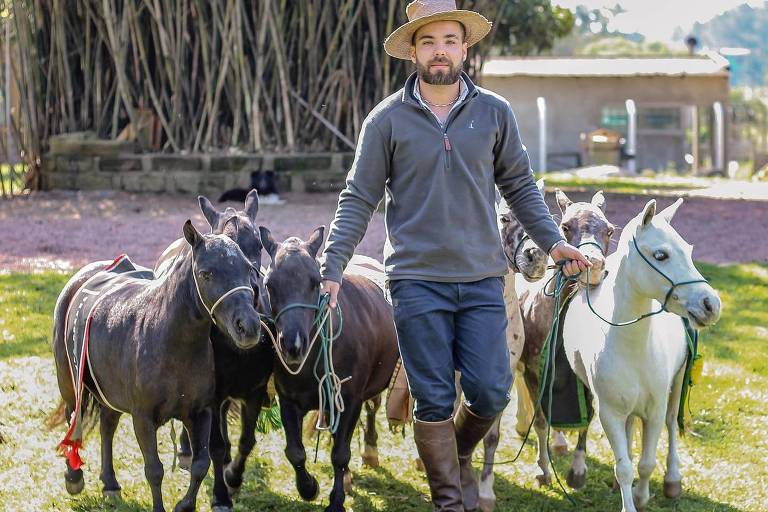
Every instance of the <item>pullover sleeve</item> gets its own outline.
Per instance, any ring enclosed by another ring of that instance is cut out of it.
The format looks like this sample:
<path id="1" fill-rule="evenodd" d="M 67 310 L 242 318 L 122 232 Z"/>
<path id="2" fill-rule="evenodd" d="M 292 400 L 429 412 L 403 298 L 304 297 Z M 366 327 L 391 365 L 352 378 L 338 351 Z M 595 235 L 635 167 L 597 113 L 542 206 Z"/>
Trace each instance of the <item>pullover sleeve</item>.
<path id="1" fill-rule="evenodd" d="M 507 106 L 499 115 L 500 128 L 494 151 L 494 173 L 495 181 L 505 201 L 532 239 L 542 250 L 549 252 L 553 245 L 563 238 L 548 209 L 541 194 L 535 184 L 527 151 L 523 148 L 516 121 L 511 107 Z"/>
<path id="2" fill-rule="evenodd" d="M 346 187 L 340 194 L 334 220 L 331 225 L 324 252 L 324 260 L 320 270 L 323 279 L 341 283 L 343 272 L 353 254 L 356 247 L 362 239 L 372 216 L 383 197 L 391 160 L 388 142 L 375 123 L 375 119 L 369 116 L 363 124 L 359 138 L 354 161 L 346 179 Z"/>

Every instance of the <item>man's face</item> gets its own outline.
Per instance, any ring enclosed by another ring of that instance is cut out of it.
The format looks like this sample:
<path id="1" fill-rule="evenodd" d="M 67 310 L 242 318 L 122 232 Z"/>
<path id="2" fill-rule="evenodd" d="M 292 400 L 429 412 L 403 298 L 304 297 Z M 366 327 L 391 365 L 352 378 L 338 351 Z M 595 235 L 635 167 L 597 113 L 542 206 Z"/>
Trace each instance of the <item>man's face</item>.
<path id="1" fill-rule="evenodd" d="M 414 45 L 411 49 L 411 59 L 416 65 L 419 78 L 426 83 L 433 85 L 448 85 L 456 83 L 460 76 L 463 64 L 467 54 L 467 45 L 464 41 L 464 30 L 460 23 L 453 21 L 438 21 L 426 25 L 418 30 L 414 37 Z"/>

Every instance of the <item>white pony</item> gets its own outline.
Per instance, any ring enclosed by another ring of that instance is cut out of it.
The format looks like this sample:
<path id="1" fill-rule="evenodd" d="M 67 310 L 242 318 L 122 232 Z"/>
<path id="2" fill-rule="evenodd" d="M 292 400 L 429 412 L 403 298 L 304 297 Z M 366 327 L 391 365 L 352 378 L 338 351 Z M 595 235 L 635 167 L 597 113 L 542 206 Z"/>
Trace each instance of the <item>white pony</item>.
<path id="1" fill-rule="evenodd" d="M 656 449 L 662 428 L 666 425 L 669 437 L 669 447 L 664 485 L 665 496 L 676 497 L 681 493 L 681 478 L 676 447 L 677 415 L 687 353 L 686 334 L 680 317 L 687 318 L 696 330 L 714 324 L 720 316 L 720 299 L 715 290 L 705 282 L 692 261 L 692 249 L 670 225 L 670 221 L 683 201 L 679 199 L 656 216 L 656 201 L 650 200 L 642 212 L 623 229 L 616 252 L 607 258 L 608 275 L 600 285 L 588 291 L 592 306 L 602 317 L 614 323 L 628 322 L 663 306 L 666 311 L 626 326 L 613 326 L 600 319 L 590 310 L 584 289 L 573 299 L 564 324 L 564 345 L 571 366 L 596 397 L 599 417 L 615 457 L 615 476 L 621 490 L 624 512 L 636 512 L 636 507 L 644 508 L 649 500 L 649 481 L 656 462 Z M 639 479 L 632 493 L 633 471 L 631 455 L 631 441 L 634 417 L 642 421 L 642 453 L 638 466 Z"/>

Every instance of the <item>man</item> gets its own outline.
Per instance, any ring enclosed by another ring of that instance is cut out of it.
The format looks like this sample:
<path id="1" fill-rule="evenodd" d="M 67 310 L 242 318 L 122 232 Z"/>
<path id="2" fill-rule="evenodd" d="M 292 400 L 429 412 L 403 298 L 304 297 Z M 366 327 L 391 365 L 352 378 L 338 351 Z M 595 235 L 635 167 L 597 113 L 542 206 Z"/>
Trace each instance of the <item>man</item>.
<path id="1" fill-rule="evenodd" d="M 344 270 L 380 201 L 385 195 L 387 238 L 384 255 L 401 354 L 415 406 L 414 438 L 426 471 L 436 511 L 476 510 L 479 492 L 471 464 L 471 453 L 508 402 L 512 376 L 505 336 L 506 316 L 503 295 L 503 277 L 507 270 L 495 216 L 495 186 L 535 241 L 556 260 L 568 260 L 564 270 L 570 275 L 586 269 L 589 264 L 579 250 L 565 243 L 534 182 L 527 154 L 523 150 L 512 110 L 503 98 L 475 86 L 462 69 L 469 47 L 487 35 L 491 23 L 478 13 L 456 9 L 454 0 L 420 0 L 407 5 L 408 22 L 393 32 L 383 44 L 391 57 L 411 60 L 417 68 L 402 90 L 382 101 L 368 116 L 362 128 L 355 157 L 329 233 L 322 270 L 323 286 L 334 308 Z M 454 370 L 459 370 L 465 399 L 454 418 Z"/>

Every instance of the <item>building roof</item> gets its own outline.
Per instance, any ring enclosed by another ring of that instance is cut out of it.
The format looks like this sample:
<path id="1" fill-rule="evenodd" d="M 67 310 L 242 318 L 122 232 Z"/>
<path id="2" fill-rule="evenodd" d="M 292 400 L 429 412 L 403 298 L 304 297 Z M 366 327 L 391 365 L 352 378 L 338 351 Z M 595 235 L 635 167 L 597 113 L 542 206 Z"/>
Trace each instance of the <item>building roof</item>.
<path id="1" fill-rule="evenodd" d="M 717 54 L 708 54 L 689 57 L 534 57 L 512 58 L 493 58 L 486 61 L 482 69 L 482 75 L 491 77 L 520 76 L 559 77 L 618 77 L 641 76 L 728 76 L 728 60 Z"/>

